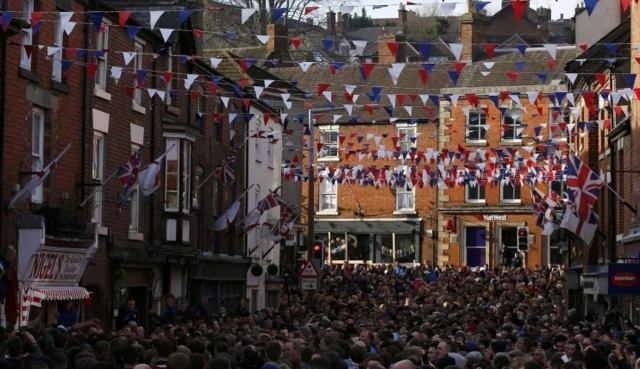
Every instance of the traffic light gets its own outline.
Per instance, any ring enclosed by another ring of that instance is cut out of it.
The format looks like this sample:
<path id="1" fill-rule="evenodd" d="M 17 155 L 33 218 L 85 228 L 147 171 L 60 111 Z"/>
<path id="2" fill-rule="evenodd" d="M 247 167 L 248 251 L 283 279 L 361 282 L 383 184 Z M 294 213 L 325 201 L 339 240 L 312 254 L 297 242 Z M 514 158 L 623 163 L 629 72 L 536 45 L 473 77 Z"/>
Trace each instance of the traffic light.
<path id="1" fill-rule="evenodd" d="M 323 241 L 315 241 L 313 247 L 311 258 L 320 260 L 320 265 L 323 265 L 324 261 L 324 252 L 325 246 Z"/>
<path id="2" fill-rule="evenodd" d="M 519 227 L 517 228 L 518 238 L 518 251 L 523 252 L 528 252 L 529 250 L 529 232 L 528 227 Z"/>

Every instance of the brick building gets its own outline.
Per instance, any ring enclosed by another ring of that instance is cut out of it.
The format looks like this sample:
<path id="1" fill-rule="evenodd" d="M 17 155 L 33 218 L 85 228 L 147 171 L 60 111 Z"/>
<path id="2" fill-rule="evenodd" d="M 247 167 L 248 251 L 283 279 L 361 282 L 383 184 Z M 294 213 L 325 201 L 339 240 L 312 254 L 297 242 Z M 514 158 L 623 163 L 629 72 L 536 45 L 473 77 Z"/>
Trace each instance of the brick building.
<path id="1" fill-rule="evenodd" d="M 72 143 L 49 177 L 27 202 L 10 212 L 2 212 L 2 245 L 18 245 L 20 269 L 32 268 L 30 255 L 51 256 L 60 247 L 70 247 L 65 239 L 81 243 L 87 252 L 74 260 L 78 276 L 74 281 L 28 279 L 26 285 L 48 291 L 51 309 L 60 296 L 80 300 L 92 293 L 92 303 L 83 306 L 84 317 L 113 321 L 113 313 L 127 297 L 135 298 L 139 311 L 161 310 L 164 294 L 171 292 L 179 299 L 206 306 L 216 312 L 219 306 L 234 309 L 246 293 L 246 277 L 251 261 L 245 257 L 245 244 L 234 224 L 223 232 L 211 231 L 212 225 L 242 192 L 246 184 L 245 150 L 240 149 L 247 133 L 244 122 L 248 113 L 276 112 L 256 100 L 248 90 L 249 107 L 239 97 L 244 93 L 237 82 L 226 77 L 193 56 L 202 55 L 201 40 L 190 30 L 202 28 L 202 12 L 194 12 L 185 23 L 179 25 L 174 13 L 194 5 L 185 1 L 177 4 L 157 20 L 156 28 L 177 29 L 167 38 L 158 31 L 149 31 L 148 10 L 168 9 L 162 1 L 134 10 L 126 24 L 141 29 L 134 37 L 119 23 L 117 10 L 127 10 L 126 2 L 101 2 L 90 8 L 78 1 L 60 1 L 43 4 L 27 1 L 8 5 L 11 10 L 25 6 L 25 15 L 34 11 L 45 12 L 39 32 L 30 29 L 28 19 L 14 18 L 4 36 L 2 61 L 6 66 L 6 90 L 2 89 L 4 150 L 1 182 L 4 206 L 28 180 Z M 161 163 L 160 188 L 150 196 L 142 195 L 137 187 L 129 203 L 119 208 L 115 201 L 124 189 L 115 172 L 140 148 L 142 168 L 169 150 Z M 226 157 L 236 152 L 236 182 L 224 187 L 210 175 Z M 33 231 L 46 228 L 40 251 L 23 248 Z M 94 27 L 88 11 L 105 11 L 99 32 Z M 63 30 L 66 21 L 78 23 L 68 35 Z M 217 82 L 217 93 L 207 84 L 213 76 Z M 74 12 L 70 19 L 61 19 L 58 12 Z M 239 116 L 233 123 L 228 118 L 230 113 Z M 242 208 L 237 216 L 241 219 L 246 210 Z"/>

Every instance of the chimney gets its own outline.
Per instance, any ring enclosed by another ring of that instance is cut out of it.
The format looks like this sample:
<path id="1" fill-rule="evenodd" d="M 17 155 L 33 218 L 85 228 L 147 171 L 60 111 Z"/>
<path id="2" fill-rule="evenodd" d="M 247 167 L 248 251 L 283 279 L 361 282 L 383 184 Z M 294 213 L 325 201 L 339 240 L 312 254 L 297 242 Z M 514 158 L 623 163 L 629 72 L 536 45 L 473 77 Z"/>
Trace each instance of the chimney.
<path id="1" fill-rule="evenodd" d="M 560 15 L 560 19 L 563 20 L 564 20 L 564 15 L 562 12 Z"/>
<path id="2" fill-rule="evenodd" d="M 408 13 L 404 4 L 400 2 L 398 12 L 398 26 L 400 31 L 404 31 L 407 23 L 407 15 Z"/>
<path id="3" fill-rule="evenodd" d="M 315 24 L 314 23 L 313 19 L 311 18 L 306 18 L 306 24 L 311 25 Z"/>
<path id="4" fill-rule="evenodd" d="M 327 14 L 327 32 L 329 37 L 335 37 L 336 35 L 336 15 L 331 9 Z"/>
<path id="5" fill-rule="evenodd" d="M 344 29 L 343 16 L 341 12 L 338 12 L 337 15 L 337 34 L 342 34 L 344 33 Z"/>
<path id="6" fill-rule="evenodd" d="M 406 40 L 404 36 L 400 35 L 392 35 L 382 34 L 378 39 L 378 63 L 385 64 L 390 64 L 395 63 L 406 62 L 406 52 L 405 50 L 406 46 L 405 44 Z M 399 46 L 395 56 L 391 52 L 391 51 L 387 45 L 387 43 L 399 42 Z"/>
<path id="7" fill-rule="evenodd" d="M 461 57 L 461 61 L 466 62 L 474 61 L 482 50 L 481 45 L 487 43 L 488 39 L 486 32 L 486 27 L 489 21 L 487 16 L 476 12 L 475 4 L 475 0 L 467 0 L 468 10 L 467 8 L 467 13 L 460 16 L 461 39 L 463 46 Z"/>
<path id="8" fill-rule="evenodd" d="M 537 16 L 537 42 L 541 44 L 546 43 L 549 36 L 548 24 L 551 19 L 551 9 L 541 7 L 536 10 Z"/>
<path id="9" fill-rule="evenodd" d="M 349 31 L 349 19 L 350 15 L 348 14 L 343 14 L 342 17 L 343 28 L 343 32 L 346 33 Z"/>
<path id="10" fill-rule="evenodd" d="M 266 28 L 267 35 L 271 36 L 268 41 L 266 45 L 267 53 L 273 53 L 278 57 L 282 58 L 288 54 L 288 29 L 285 25 L 281 24 L 268 24 Z"/>

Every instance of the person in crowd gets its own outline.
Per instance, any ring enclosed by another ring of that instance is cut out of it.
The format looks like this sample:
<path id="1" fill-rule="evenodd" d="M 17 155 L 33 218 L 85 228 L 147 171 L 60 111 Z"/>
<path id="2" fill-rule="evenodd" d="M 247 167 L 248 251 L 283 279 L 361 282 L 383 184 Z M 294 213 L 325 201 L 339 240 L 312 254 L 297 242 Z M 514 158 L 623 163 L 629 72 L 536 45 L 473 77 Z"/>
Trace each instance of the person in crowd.
<path id="1" fill-rule="evenodd" d="M 118 329 L 122 329 L 130 322 L 140 323 L 140 318 L 138 310 L 136 308 L 136 303 L 134 297 L 129 297 L 126 301 L 124 306 L 119 309 L 116 328 Z"/>

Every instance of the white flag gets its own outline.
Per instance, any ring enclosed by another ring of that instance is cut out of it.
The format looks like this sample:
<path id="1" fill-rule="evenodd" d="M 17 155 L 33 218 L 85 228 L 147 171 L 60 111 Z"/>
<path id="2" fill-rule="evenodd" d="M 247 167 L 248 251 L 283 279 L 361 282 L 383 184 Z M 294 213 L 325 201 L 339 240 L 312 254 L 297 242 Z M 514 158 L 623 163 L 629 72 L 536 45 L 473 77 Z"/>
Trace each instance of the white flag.
<path id="1" fill-rule="evenodd" d="M 226 229 L 234 220 L 240 207 L 241 202 L 243 201 L 244 197 L 248 191 L 248 189 L 243 192 L 237 200 L 232 204 L 230 208 L 226 210 L 223 216 L 219 217 L 214 224 L 213 231 L 220 231 Z"/>
<path id="2" fill-rule="evenodd" d="M 572 232 L 578 236 L 588 245 L 590 244 L 594 236 L 597 229 L 597 217 L 593 211 L 590 211 L 590 215 L 591 221 L 595 221 L 594 223 L 583 221 L 569 208 L 567 208 L 562 221 L 560 227 L 568 230 Z"/>
<path id="3" fill-rule="evenodd" d="M 145 196 L 149 196 L 154 192 L 160 187 L 160 173 L 161 165 L 162 161 L 169 151 L 170 151 L 175 147 L 174 143 L 168 150 L 139 172 L 138 179 L 140 189 Z"/>

